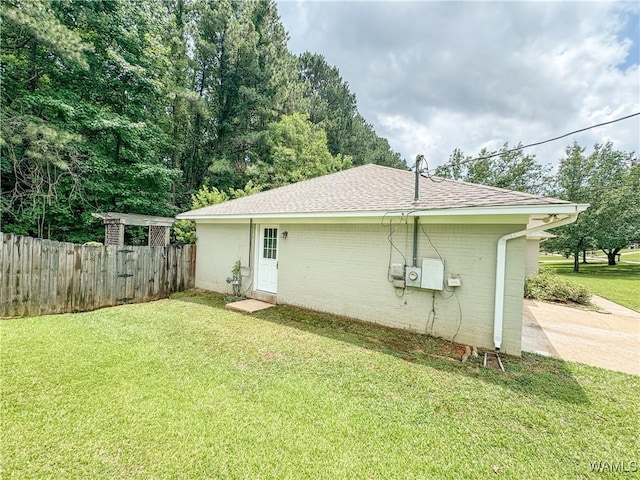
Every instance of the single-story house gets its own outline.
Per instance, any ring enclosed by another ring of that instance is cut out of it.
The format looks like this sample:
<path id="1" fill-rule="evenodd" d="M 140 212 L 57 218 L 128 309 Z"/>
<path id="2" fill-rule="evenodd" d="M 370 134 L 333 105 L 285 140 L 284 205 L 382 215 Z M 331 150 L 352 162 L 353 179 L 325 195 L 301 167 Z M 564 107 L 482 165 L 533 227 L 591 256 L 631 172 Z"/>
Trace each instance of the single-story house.
<path id="1" fill-rule="evenodd" d="M 228 281 L 234 264 L 239 260 L 242 266 L 241 291 L 247 296 L 273 302 L 294 305 L 454 340 L 461 343 L 520 356 L 526 236 L 574 221 L 587 206 L 557 199 L 434 177 L 429 178 L 407 171 L 369 164 L 184 213 L 176 218 L 195 220 L 197 234 L 196 287 L 223 293 L 230 292 Z"/>

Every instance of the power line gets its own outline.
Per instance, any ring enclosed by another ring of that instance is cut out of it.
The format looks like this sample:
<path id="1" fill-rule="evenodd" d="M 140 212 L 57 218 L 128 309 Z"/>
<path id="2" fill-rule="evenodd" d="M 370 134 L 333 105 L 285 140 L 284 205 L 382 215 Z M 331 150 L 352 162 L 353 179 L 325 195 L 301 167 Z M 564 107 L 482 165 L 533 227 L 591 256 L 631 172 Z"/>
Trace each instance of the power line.
<path id="1" fill-rule="evenodd" d="M 532 147 L 548 143 L 579 133 L 592 129 L 611 124 L 640 115 L 640 111 L 632 114 L 609 121 L 593 125 L 583 128 L 555 137 L 545 140 L 517 147 L 509 150 L 497 152 L 490 155 L 469 159 L 456 163 L 451 163 L 443 165 L 444 168 L 451 167 L 488 159 Z M 428 173 L 435 172 L 435 169 L 428 171 Z"/>

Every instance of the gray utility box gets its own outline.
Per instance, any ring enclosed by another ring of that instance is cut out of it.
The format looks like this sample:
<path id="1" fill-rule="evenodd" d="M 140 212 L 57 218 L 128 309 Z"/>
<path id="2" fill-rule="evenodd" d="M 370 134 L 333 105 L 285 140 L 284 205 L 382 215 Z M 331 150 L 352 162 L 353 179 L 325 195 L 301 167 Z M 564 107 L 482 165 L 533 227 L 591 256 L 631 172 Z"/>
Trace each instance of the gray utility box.
<path id="1" fill-rule="evenodd" d="M 404 279 L 405 273 L 405 265 L 400 263 L 394 263 L 390 265 L 389 271 L 389 275 L 394 278 Z"/>
<path id="2" fill-rule="evenodd" d="M 422 267 L 417 267 L 407 266 L 405 270 L 405 280 L 406 286 L 431 290 L 443 290 L 444 286 L 444 262 L 438 258 L 422 258 Z"/>

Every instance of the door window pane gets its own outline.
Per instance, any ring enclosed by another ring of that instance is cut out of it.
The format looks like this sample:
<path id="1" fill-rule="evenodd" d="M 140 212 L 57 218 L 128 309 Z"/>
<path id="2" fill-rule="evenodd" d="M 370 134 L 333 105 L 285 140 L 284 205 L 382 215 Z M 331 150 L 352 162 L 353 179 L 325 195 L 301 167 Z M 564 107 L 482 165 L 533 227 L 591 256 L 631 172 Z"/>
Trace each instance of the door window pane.
<path id="1" fill-rule="evenodd" d="M 278 228 L 264 228 L 263 251 L 263 258 L 268 259 L 276 259 L 277 253 L 277 242 Z"/>

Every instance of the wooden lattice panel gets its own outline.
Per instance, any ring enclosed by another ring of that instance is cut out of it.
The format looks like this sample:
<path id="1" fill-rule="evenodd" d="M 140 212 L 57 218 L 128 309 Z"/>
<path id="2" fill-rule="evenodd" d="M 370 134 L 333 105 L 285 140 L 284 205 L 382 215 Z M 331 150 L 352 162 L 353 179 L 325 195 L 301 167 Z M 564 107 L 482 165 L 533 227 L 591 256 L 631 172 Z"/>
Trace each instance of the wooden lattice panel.
<path id="1" fill-rule="evenodd" d="M 149 246 L 168 246 L 169 228 L 165 226 L 155 226 L 151 225 L 149 228 Z"/>

